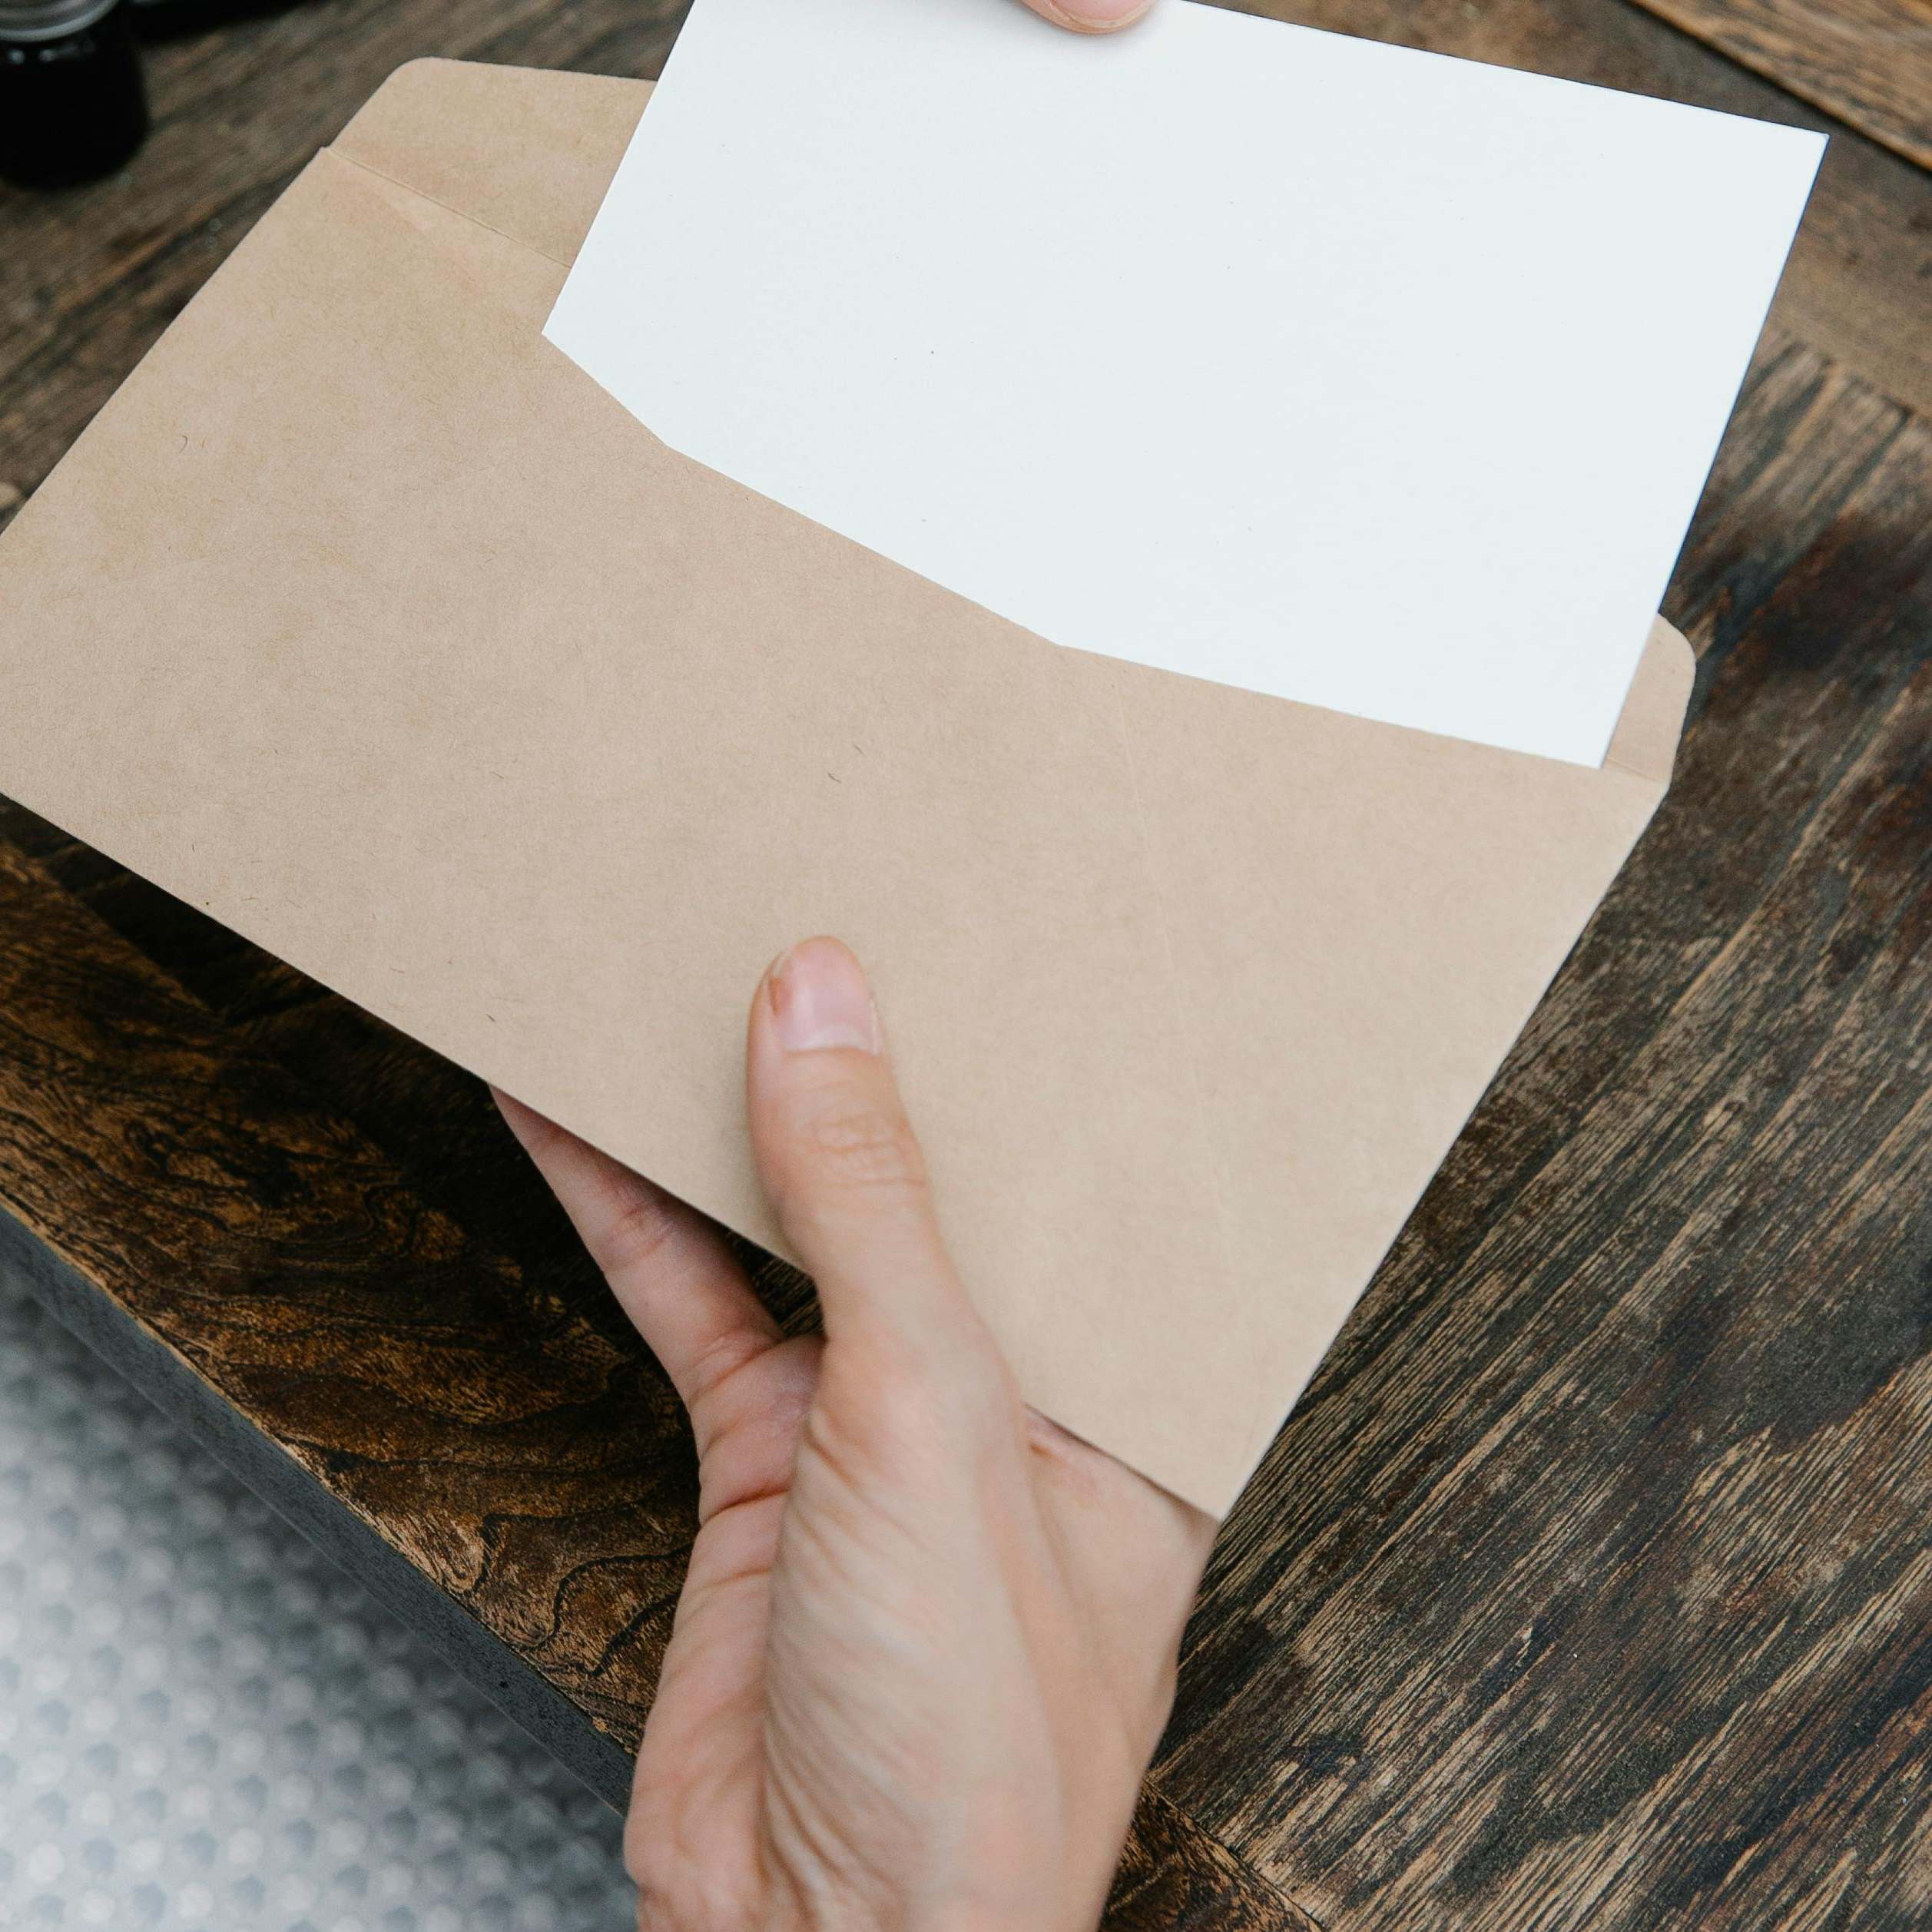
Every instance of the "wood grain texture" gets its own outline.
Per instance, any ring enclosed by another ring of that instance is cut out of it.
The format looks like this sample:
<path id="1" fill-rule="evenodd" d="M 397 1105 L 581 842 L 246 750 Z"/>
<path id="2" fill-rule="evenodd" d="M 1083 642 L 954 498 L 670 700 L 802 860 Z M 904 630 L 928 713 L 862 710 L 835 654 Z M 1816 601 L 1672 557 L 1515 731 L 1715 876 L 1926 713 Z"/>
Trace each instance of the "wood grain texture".
<path id="1" fill-rule="evenodd" d="M 1932 391 L 1924 318 L 1932 274 L 1932 184 L 1878 144 L 1841 134 L 1667 607 L 1704 651 L 1697 711 L 1671 800 L 1506 1066 L 1222 1538 L 1188 1644 L 1181 1698 L 1114 1893 L 1112 1926 L 1348 1932 L 1700 1927 L 1857 1932 L 1932 1924 L 1925 1729 L 1932 1714 Z M 691 1528 L 691 1455 L 674 1403 L 470 1079 L 57 832 L 0 809 L 0 1197 L 49 1261 L 180 1370 L 174 1385 L 212 1391 L 270 1493 L 317 1500 L 312 1527 L 380 1588 L 391 1559 L 529 1674 L 552 1718 L 621 1751 L 641 1725 Z M 657 0 L 329 0 L 157 52 L 155 141 L 124 179 L 45 201 L 0 194 L 0 484 L 29 489 L 282 184 L 396 63 L 423 52 L 651 75 L 677 17 Z M 1619 0 L 1296 0 L 1296 18 L 1812 125 L 1821 118 L 1752 74 Z M 774 1264 L 760 1279 L 787 1321 L 805 1318 L 804 1286 Z"/>
<path id="2" fill-rule="evenodd" d="M 1659 16 L 1925 167 L 1932 167 L 1932 11 L 1918 0 L 1642 0 Z"/>
<path id="3" fill-rule="evenodd" d="M 1437 1181 L 1227 1531 L 1190 1645 L 1185 1696 L 1158 1773 L 1162 1786 L 1330 1926 L 1659 1928 L 1923 1924 L 1932 1901 L 1922 1761 L 1932 1702 L 1932 434 L 1807 351 L 1787 346 L 1760 371 L 1678 582 L 1672 615 L 1707 645 L 1705 697 L 1665 810 Z M 1294 1712 L 1286 1775 L 1264 1785 L 1244 1778 L 1261 1708 Z M 1758 546 L 1783 529 L 1797 554 L 1774 562 Z"/>
<path id="4" fill-rule="evenodd" d="M 581 1267 L 542 1289 L 414 1195 L 401 1170 L 350 1123 L 320 1108 L 273 1058 L 248 1047 L 22 856 L 0 849 L 0 1188 L 17 1219 L 125 1307 L 277 1443 L 615 1736 L 635 1742 L 691 1532 L 694 1474 L 674 1399 L 649 1357 L 615 1322 Z"/>

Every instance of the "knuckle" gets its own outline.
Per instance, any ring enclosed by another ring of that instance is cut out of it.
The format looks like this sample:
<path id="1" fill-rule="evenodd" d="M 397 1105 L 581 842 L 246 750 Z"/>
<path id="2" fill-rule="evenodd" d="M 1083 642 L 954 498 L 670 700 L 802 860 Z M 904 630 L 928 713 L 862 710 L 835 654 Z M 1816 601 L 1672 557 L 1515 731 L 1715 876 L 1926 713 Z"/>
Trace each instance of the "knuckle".
<path id="1" fill-rule="evenodd" d="M 873 1380 L 863 1401 L 835 1404 L 816 1403 L 806 1415 L 802 1445 L 807 1454 L 852 1480 L 864 1481 L 889 1471 L 900 1483 L 928 1466 L 943 1447 L 944 1430 L 934 1403 L 917 1380 L 909 1376 L 887 1374 Z"/>
<path id="2" fill-rule="evenodd" d="M 806 1418 L 806 1439 L 824 1459 L 837 1464 L 860 1460 L 903 1476 L 910 1471 L 939 1468 L 954 1473 L 972 1466 L 972 1446 L 1002 1441 L 1013 1434 L 1019 1406 L 1011 1377 L 996 1355 L 973 1346 L 934 1347 L 928 1337 L 913 1350 L 870 1345 L 847 1360 L 849 1378 L 837 1392 L 840 1399 L 814 1402 Z"/>
<path id="3" fill-rule="evenodd" d="M 949 1354 L 946 1377 L 946 1409 L 955 1427 L 979 1434 L 997 1433 L 1002 1438 L 1017 1433 L 1022 1409 L 1014 1378 L 1004 1360 L 983 1335 L 976 1335 L 974 1345 L 963 1344 Z"/>
<path id="4" fill-rule="evenodd" d="M 916 1191 L 925 1186 L 925 1169 L 920 1151 L 906 1118 L 896 1110 L 856 1096 L 839 1096 L 822 1102 L 806 1115 L 801 1132 L 810 1185 L 834 1195 L 892 1195 Z"/>
<path id="5" fill-rule="evenodd" d="M 764 1355 L 771 1345 L 767 1336 L 740 1324 L 714 1336 L 698 1350 L 686 1373 L 685 1399 L 688 1407 L 712 1404 L 741 1369 Z"/>
<path id="6" fill-rule="evenodd" d="M 615 1277 L 643 1270 L 662 1257 L 674 1241 L 678 1231 L 677 1218 L 663 1198 L 651 1192 L 633 1193 L 616 1205 L 588 1244 L 594 1260 L 607 1276 Z"/>

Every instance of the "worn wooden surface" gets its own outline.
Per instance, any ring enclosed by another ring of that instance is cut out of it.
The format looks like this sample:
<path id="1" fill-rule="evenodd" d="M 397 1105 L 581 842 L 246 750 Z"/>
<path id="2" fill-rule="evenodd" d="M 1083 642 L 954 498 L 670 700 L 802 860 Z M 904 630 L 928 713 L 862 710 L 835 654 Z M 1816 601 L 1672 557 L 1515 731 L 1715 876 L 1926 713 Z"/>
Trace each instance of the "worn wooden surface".
<path id="1" fill-rule="evenodd" d="M 1931 184 L 1895 152 L 1842 131 L 1668 606 L 1706 655 L 1674 793 L 1223 1535 L 1188 1644 L 1180 1702 L 1115 1892 L 1115 1927 L 1539 1932 L 1552 1928 L 1885 1928 L 1932 1924 L 1932 1002 Z M 675 1407 L 470 1081 L 25 814 L 0 813 L 0 1195 L 89 1334 L 207 1430 L 237 1464 L 406 1612 L 410 1599 L 470 1672 L 608 1788 L 644 1716 L 691 1529 L 691 1456 Z M 650 75 L 669 44 L 674 10 L 634 0 L 333 0 L 158 51 L 154 141 L 123 180 L 42 202 L 0 193 L 0 492 L 31 489 L 126 370 L 298 165 L 396 62 L 423 52 Z M 1300 0 L 1295 18 L 1817 126 L 1818 111 L 1622 0 Z"/>
<path id="2" fill-rule="evenodd" d="M 1932 166 L 1932 10 L 1924 0 L 1834 0 L 1828 7 L 1804 0 L 1642 0 L 1661 16 L 1922 165 Z"/>

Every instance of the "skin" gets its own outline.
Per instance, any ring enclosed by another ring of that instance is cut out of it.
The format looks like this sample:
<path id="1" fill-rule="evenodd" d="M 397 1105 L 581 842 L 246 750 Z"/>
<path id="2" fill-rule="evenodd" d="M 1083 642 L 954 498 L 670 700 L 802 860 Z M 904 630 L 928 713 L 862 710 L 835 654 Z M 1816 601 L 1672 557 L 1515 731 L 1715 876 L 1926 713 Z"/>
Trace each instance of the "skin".
<path id="1" fill-rule="evenodd" d="M 1112 32 L 1136 22 L 1149 11 L 1153 0 L 1026 0 L 1032 9 L 1055 25 L 1075 31 L 1101 34 Z"/>
<path id="2" fill-rule="evenodd" d="M 838 941 L 817 938 L 793 948 L 769 969 L 752 1000 L 747 1053 L 750 1131 L 758 1171 L 790 1245 L 817 1282 L 824 1334 L 782 1338 L 711 1223 L 515 1101 L 499 1103 L 688 1407 L 701 1459 L 701 1525 L 638 1760 L 625 1842 L 644 1932 L 1082 1932 L 1096 1925 L 1142 1775 L 1171 1708 L 1178 1642 L 1213 1534 L 1211 1521 L 1029 1410 L 949 1258 L 863 972 Z"/>

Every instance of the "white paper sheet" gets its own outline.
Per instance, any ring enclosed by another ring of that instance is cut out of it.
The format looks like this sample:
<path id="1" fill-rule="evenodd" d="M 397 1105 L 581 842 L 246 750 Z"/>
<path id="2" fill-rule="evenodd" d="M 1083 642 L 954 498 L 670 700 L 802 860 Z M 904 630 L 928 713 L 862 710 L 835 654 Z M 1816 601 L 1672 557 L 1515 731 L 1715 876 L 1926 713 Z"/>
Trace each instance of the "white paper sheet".
<path id="1" fill-rule="evenodd" d="M 1813 134 L 1164 0 L 1142 26 L 1102 41 L 1062 33 L 1006 0 L 698 0 L 545 332 L 668 445 L 1055 641 L 1392 722 L 1590 764 L 1600 761 L 1780 271 L 1824 144 Z"/>

